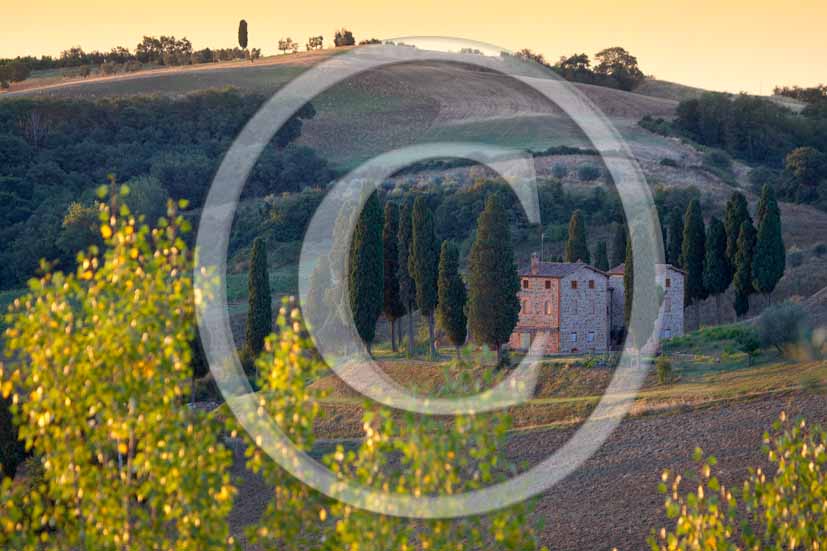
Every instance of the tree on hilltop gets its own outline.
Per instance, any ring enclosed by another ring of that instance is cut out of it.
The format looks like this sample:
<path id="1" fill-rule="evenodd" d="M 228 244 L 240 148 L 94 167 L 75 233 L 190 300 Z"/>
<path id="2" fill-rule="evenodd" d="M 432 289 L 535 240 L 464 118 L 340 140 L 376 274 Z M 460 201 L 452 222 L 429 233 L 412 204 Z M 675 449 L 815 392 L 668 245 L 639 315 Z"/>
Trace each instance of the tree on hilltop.
<path id="1" fill-rule="evenodd" d="M 349 30 L 345 28 L 340 29 L 335 31 L 334 39 L 334 43 L 335 47 L 350 46 L 355 45 L 355 39 L 353 33 Z"/>
<path id="2" fill-rule="evenodd" d="M 246 20 L 242 19 L 239 23 L 238 32 L 238 41 L 239 45 L 242 50 L 246 50 L 248 43 L 248 28 Z"/>

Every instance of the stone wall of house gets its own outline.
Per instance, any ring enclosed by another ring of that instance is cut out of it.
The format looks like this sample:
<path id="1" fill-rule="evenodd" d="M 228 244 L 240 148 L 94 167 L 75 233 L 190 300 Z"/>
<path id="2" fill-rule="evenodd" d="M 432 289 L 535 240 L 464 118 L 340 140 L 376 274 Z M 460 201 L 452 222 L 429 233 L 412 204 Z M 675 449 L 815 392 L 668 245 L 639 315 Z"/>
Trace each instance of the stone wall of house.
<path id="1" fill-rule="evenodd" d="M 623 281 L 624 279 L 622 275 L 611 275 L 608 279 L 608 286 L 610 290 L 610 316 L 611 330 L 620 330 L 624 328 L 625 324 L 625 291 Z"/>
<path id="2" fill-rule="evenodd" d="M 517 325 L 510 338 L 509 347 L 513 349 L 524 350 L 533 343 L 539 337 L 543 337 L 541 349 L 538 353 L 549 354 L 558 352 L 560 315 L 558 301 L 560 285 L 560 279 L 533 276 L 521 278 L 521 289 L 519 293 L 519 297 L 521 308 Z"/>
<path id="3" fill-rule="evenodd" d="M 684 275 L 670 266 L 666 266 L 657 271 L 656 278 L 658 286 L 665 292 L 659 315 L 660 329 L 660 336 L 661 340 L 683 335 L 684 331 Z"/>
<path id="4" fill-rule="evenodd" d="M 660 341 L 684 334 L 684 274 L 670 266 L 659 265 L 656 271 L 656 284 L 663 292 L 663 301 L 659 312 L 658 325 L 660 329 Z M 622 275 L 612 275 L 609 279 L 609 286 L 612 290 L 611 321 L 613 329 L 624 328 L 625 292 Z M 654 343 L 647 343 L 643 350 L 653 350 Z"/>
<path id="5" fill-rule="evenodd" d="M 608 277 L 585 267 L 561 279 L 560 352 L 603 352 L 609 349 L 609 306 Z"/>

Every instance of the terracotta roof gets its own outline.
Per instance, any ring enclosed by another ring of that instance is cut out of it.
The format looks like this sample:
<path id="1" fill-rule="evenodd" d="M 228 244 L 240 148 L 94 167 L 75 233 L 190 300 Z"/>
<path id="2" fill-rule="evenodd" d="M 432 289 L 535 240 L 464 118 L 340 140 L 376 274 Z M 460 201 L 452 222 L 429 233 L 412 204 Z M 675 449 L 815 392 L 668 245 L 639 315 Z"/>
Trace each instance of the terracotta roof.
<path id="1" fill-rule="evenodd" d="M 609 276 L 610 275 L 624 275 L 625 271 L 625 263 L 622 263 L 608 271 Z"/>
<path id="2" fill-rule="evenodd" d="M 608 271 L 608 275 L 612 276 L 615 275 L 624 275 L 625 271 L 625 263 L 617 266 Z M 670 264 L 664 264 L 660 265 L 686 275 L 684 274 L 688 273 L 682 269 Z"/>
<path id="3" fill-rule="evenodd" d="M 532 273 L 530 264 L 522 265 L 519 271 L 519 276 L 529 277 L 533 276 L 538 277 L 563 278 L 573 273 L 582 268 L 588 269 L 603 275 L 607 274 L 592 266 L 582 262 L 570 263 L 544 262 L 540 262 L 537 273 Z"/>

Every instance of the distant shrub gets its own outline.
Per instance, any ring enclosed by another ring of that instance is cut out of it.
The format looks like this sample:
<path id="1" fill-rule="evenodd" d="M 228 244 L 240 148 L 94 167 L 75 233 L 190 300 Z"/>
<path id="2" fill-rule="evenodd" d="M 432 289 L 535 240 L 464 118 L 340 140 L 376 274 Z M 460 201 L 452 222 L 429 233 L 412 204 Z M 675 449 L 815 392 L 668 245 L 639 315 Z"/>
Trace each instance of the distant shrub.
<path id="1" fill-rule="evenodd" d="M 105 75 L 111 75 L 117 73 L 120 69 L 120 65 L 114 62 L 106 62 L 100 65 L 100 72 Z"/>
<path id="2" fill-rule="evenodd" d="M 801 305 L 789 302 L 771 306 L 764 311 L 757 322 L 757 330 L 761 344 L 765 347 L 775 346 L 779 352 L 785 353 L 785 348 L 800 341 L 807 326 L 807 315 Z"/>
<path id="3" fill-rule="evenodd" d="M 718 326 L 705 328 L 699 331 L 699 335 L 706 340 L 720 341 L 727 340 L 736 340 L 745 331 L 744 328 L 738 325 L 722 325 Z"/>
<path id="4" fill-rule="evenodd" d="M 674 168 L 678 168 L 678 163 L 674 159 L 668 158 L 664 158 L 660 161 L 660 165 Z"/>
<path id="5" fill-rule="evenodd" d="M 553 177 L 560 179 L 564 178 L 568 175 L 569 171 L 568 167 L 560 163 L 556 163 L 558 164 L 553 165 L 551 172 Z"/>
<path id="6" fill-rule="evenodd" d="M 732 161 L 730 157 L 726 152 L 716 149 L 711 149 L 705 153 L 703 160 L 705 166 L 727 171 L 732 171 Z"/>
<path id="7" fill-rule="evenodd" d="M 739 350 L 747 355 L 747 360 L 748 366 L 752 366 L 753 359 L 759 354 L 761 347 L 761 342 L 758 335 L 754 329 L 748 329 L 750 330 L 745 330 L 735 339 Z"/>
<path id="8" fill-rule="evenodd" d="M 124 65 L 124 70 L 129 73 L 134 72 L 140 71 L 143 67 L 142 63 L 136 60 L 129 60 Z"/>
<path id="9" fill-rule="evenodd" d="M 668 357 L 662 355 L 656 359 L 656 371 L 659 384 L 666 384 L 671 382 L 673 374 L 671 362 Z"/>
<path id="10" fill-rule="evenodd" d="M 817 244 L 812 248 L 812 250 L 813 254 L 819 257 L 824 256 L 827 252 L 827 243 L 821 242 Z"/>
<path id="11" fill-rule="evenodd" d="M 600 177 L 601 173 L 600 169 L 593 165 L 589 164 L 585 164 L 578 167 L 577 171 L 577 175 L 579 180 L 585 182 L 589 182 L 597 180 Z"/>
<path id="12" fill-rule="evenodd" d="M 802 265 L 804 260 L 804 254 L 802 250 L 794 246 L 789 249 L 787 253 L 787 264 L 791 267 L 796 268 Z"/>
<path id="13" fill-rule="evenodd" d="M 649 131 L 659 135 L 666 136 L 673 135 L 672 124 L 662 118 L 654 118 L 649 115 L 644 116 L 639 122 L 639 126 Z"/>
<path id="14" fill-rule="evenodd" d="M 756 192 L 760 192 L 766 184 L 776 188 L 783 174 L 780 171 L 765 167 L 757 167 L 750 171 L 748 177 L 751 188 Z"/>

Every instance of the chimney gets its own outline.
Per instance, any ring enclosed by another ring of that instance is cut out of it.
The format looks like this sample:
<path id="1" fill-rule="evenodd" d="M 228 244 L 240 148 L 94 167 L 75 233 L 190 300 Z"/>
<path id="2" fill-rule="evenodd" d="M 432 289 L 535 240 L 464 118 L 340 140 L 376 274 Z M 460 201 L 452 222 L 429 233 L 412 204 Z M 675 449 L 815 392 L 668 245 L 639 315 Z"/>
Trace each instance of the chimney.
<path id="1" fill-rule="evenodd" d="M 531 268 L 530 266 L 531 273 L 535 275 L 539 273 L 539 266 L 540 262 L 538 254 L 536 252 L 532 254 L 531 259 Z"/>

